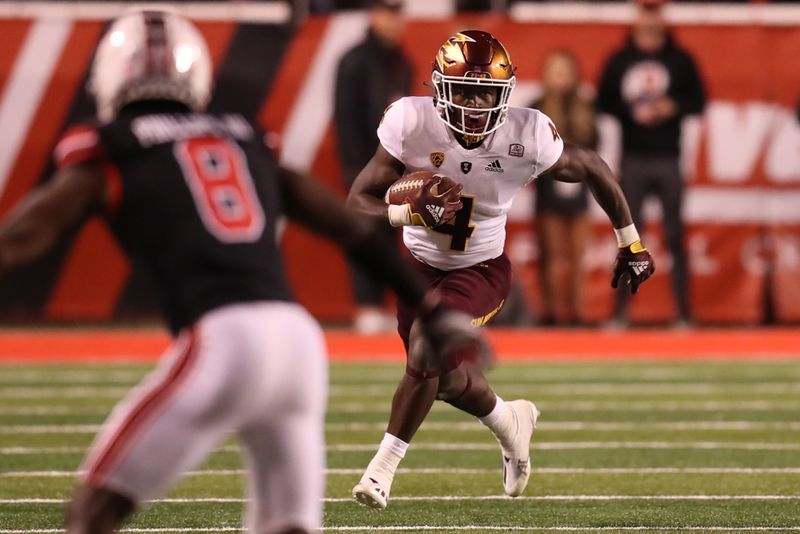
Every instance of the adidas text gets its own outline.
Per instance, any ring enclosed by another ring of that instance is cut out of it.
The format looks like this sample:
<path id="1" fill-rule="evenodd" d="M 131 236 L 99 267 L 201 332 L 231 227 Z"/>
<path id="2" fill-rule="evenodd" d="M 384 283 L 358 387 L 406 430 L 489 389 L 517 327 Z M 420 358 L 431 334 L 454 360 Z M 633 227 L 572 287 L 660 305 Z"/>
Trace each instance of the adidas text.
<path id="1" fill-rule="evenodd" d="M 639 275 L 646 271 L 649 266 L 649 261 L 636 261 L 634 262 L 629 262 L 629 266 L 630 266 L 635 275 Z"/>
<path id="2" fill-rule="evenodd" d="M 426 208 L 433 218 L 435 223 L 438 224 L 441 220 L 444 213 L 444 207 L 428 204 Z"/>
<path id="3" fill-rule="evenodd" d="M 504 169 L 501 166 L 499 160 L 495 160 L 484 168 L 486 169 L 484 170 L 491 172 L 504 173 Z"/>

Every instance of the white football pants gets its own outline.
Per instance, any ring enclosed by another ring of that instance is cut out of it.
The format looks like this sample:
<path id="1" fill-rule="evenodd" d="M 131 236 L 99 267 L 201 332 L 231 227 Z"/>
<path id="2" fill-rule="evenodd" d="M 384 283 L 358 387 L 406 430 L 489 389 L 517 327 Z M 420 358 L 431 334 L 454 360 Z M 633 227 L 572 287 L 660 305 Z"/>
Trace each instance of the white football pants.
<path id="1" fill-rule="evenodd" d="M 155 369 L 115 407 L 93 444 L 84 463 L 85 484 L 118 492 L 139 503 L 159 496 L 185 472 L 198 466 L 221 441 L 232 434 L 240 437 L 248 470 L 248 503 L 245 521 L 250 532 L 262 534 L 293 526 L 311 529 L 320 528 L 325 466 L 324 416 L 327 393 L 327 356 L 323 334 L 317 322 L 300 306 L 292 303 L 260 302 L 225 306 L 203 316 L 193 327 L 185 329 L 168 349 Z M 208 496 L 216 496 L 213 487 L 208 487 Z"/>

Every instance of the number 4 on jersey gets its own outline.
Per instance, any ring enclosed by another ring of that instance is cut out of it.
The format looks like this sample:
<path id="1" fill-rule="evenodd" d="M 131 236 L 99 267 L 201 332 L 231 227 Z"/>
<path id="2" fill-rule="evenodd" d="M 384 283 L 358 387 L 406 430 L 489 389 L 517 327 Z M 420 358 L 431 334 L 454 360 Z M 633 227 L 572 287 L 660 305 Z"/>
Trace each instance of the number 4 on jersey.
<path id="1" fill-rule="evenodd" d="M 433 228 L 435 232 L 446 234 L 451 236 L 450 250 L 463 252 L 467 250 L 468 241 L 474 232 L 475 225 L 470 225 L 470 223 L 475 197 L 471 196 L 462 195 L 461 199 L 463 206 L 455 215 L 455 216 L 450 222 Z"/>

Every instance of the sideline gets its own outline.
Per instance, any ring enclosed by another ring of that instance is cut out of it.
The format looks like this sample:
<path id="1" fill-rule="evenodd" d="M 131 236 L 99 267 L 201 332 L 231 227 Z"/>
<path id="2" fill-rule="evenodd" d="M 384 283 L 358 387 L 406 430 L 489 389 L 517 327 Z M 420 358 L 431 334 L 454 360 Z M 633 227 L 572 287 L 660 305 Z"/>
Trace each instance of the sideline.
<path id="1" fill-rule="evenodd" d="M 701 329 L 686 331 L 647 329 L 618 332 L 591 329 L 515 330 L 494 329 L 486 331 L 499 361 L 574 361 L 719 360 L 800 360 L 800 328 L 768 329 L 747 329 Z M 0 330 L 0 363 L 115 362 L 154 362 L 168 345 L 170 337 L 162 330 L 77 329 L 73 330 Z M 397 335 L 392 333 L 372 336 L 361 336 L 346 330 L 328 330 L 325 335 L 333 362 L 398 362 L 403 360 L 403 347 Z"/>

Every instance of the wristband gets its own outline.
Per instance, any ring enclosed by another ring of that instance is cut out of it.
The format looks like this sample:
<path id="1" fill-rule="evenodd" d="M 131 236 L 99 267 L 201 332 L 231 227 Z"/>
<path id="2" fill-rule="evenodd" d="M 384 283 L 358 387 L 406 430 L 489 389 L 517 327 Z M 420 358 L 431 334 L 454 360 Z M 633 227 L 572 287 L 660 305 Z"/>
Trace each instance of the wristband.
<path id="1" fill-rule="evenodd" d="M 396 227 L 408 225 L 412 224 L 410 208 L 409 204 L 399 204 L 401 205 L 390 204 L 388 207 L 388 219 L 391 226 Z"/>
<path id="2" fill-rule="evenodd" d="M 636 229 L 634 224 L 631 224 L 622 228 L 616 228 L 614 229 L 618 242 L 619 248 L 624 248 L 640 240 L 640 237 Z"/>

